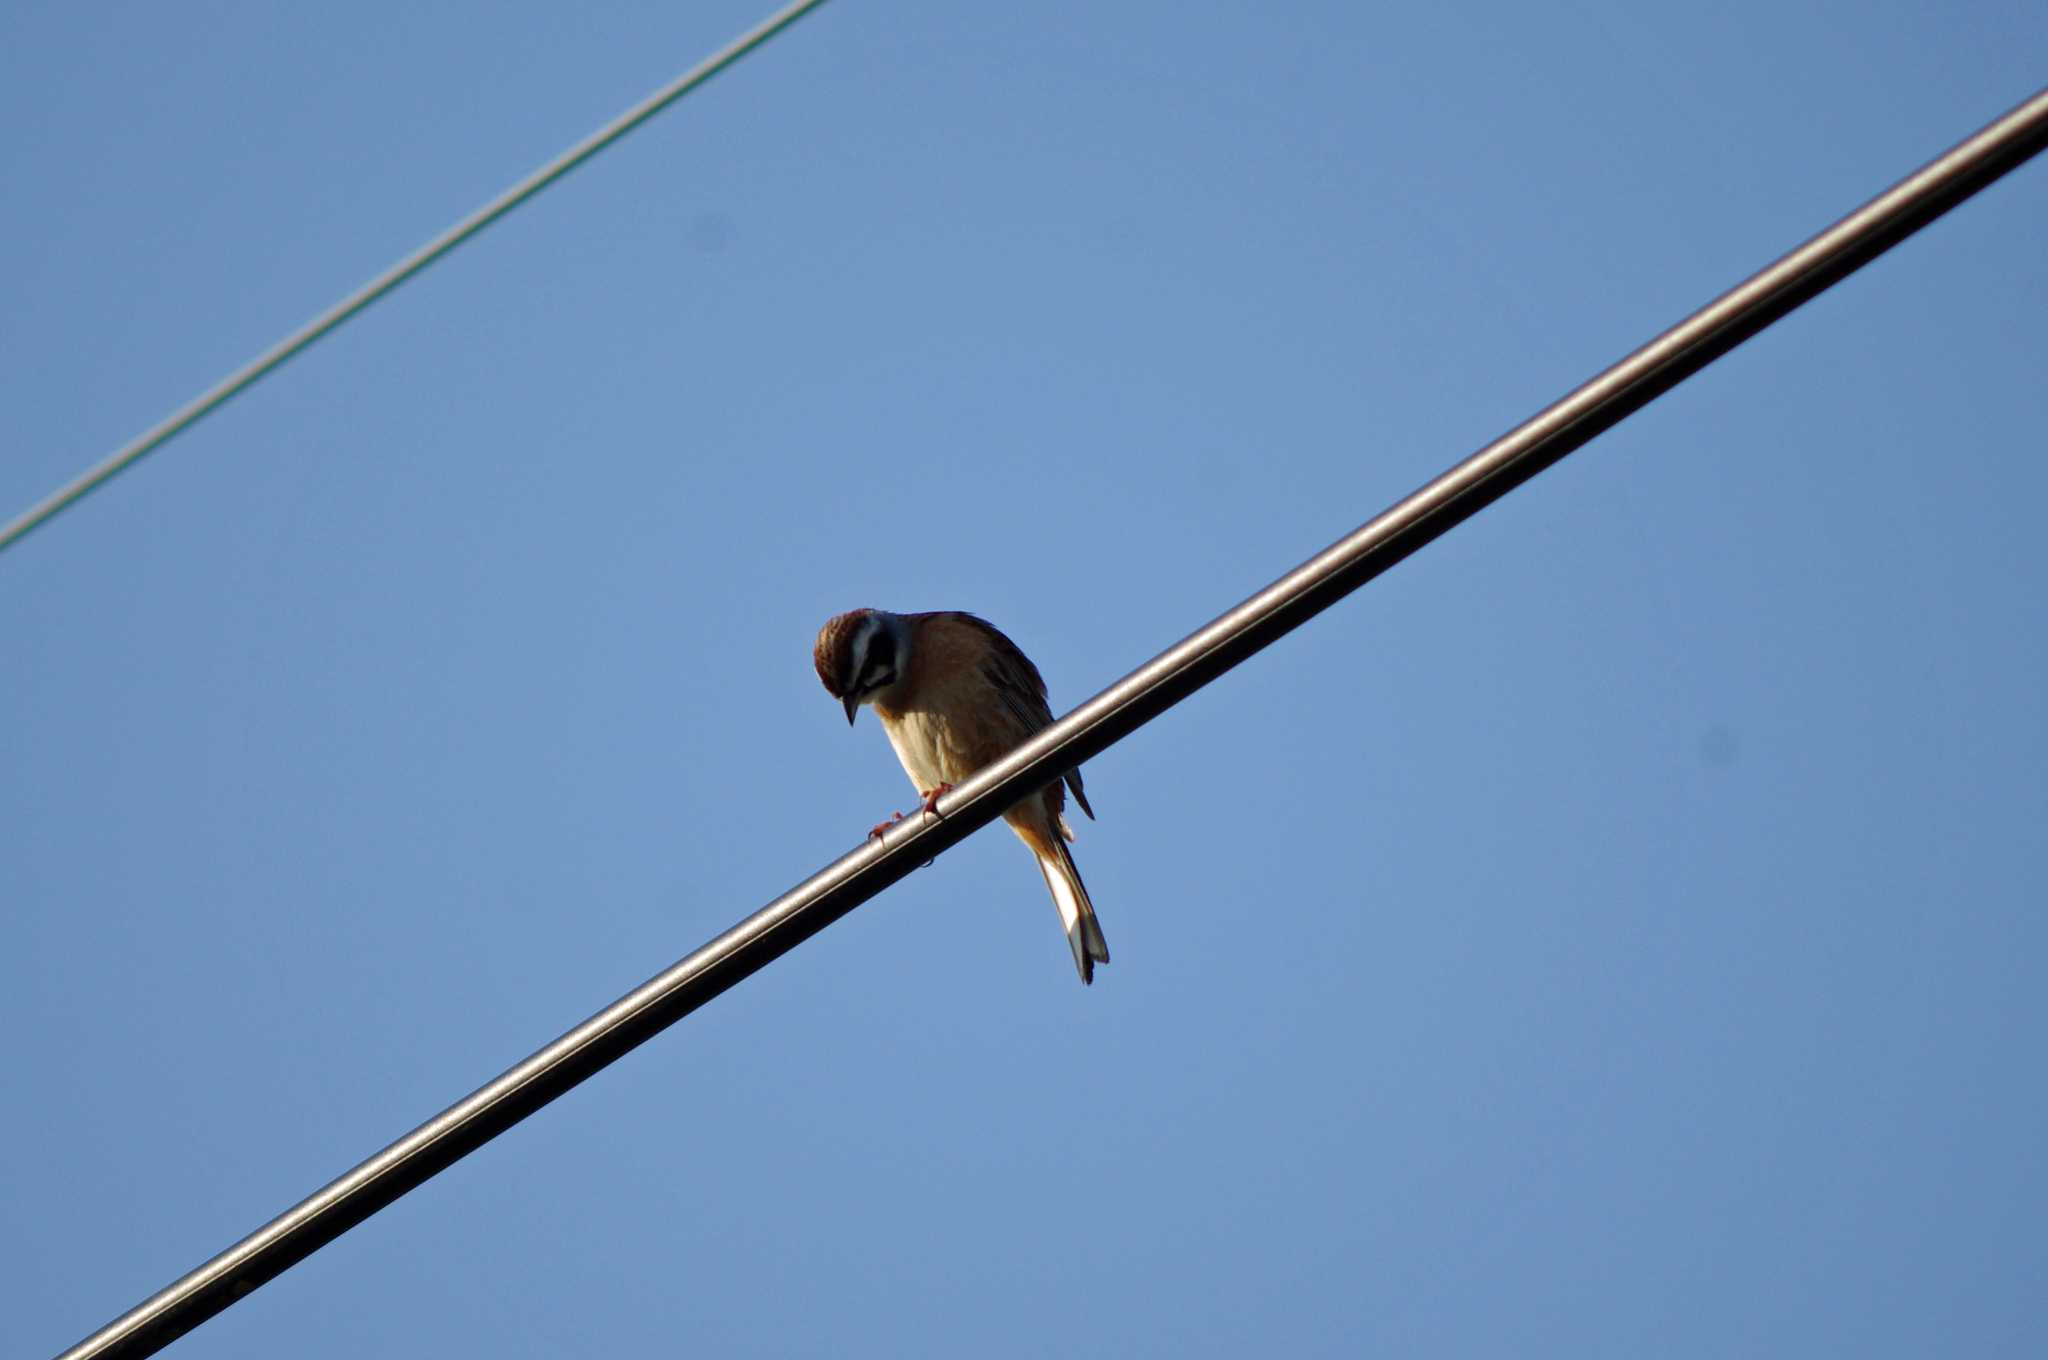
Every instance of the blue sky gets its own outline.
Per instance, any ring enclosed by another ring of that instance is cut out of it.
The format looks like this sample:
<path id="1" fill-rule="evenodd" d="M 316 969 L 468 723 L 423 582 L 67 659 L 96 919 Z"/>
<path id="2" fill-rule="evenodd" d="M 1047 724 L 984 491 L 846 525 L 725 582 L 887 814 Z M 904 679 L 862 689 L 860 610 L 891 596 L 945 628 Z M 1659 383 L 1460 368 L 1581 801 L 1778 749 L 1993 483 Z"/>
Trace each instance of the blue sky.
<path id="1" fill-rule="evenodd" d="M 839 0 L 2 559 L 1 1023 L 17 1037 L 0 1145 L 5 1352 L 65 1347 L 832 859 L 911 792 L 869 717 L 850 732 L 808 664 L 816 625 L 845 607 L 972 608 L 1013 634 L 1068 708 L 2039 87 L 2048 37 L 2040 4 L 882 6 Z M 2017 174 L 1092 764 L 1079 858 L 1116 958 L 1084 991 L 1029 857 L 1000 830 L 968 843 L 178 1344 L 175 1354 L 1245 1355 L 2017 1354 L 2038 1331 L 2044 1255 L 2044 688 L 2048 165 Z M 0 10 L 0 515 L 22 508 L 766 13 L 756 4 L 11 5 Z"/>

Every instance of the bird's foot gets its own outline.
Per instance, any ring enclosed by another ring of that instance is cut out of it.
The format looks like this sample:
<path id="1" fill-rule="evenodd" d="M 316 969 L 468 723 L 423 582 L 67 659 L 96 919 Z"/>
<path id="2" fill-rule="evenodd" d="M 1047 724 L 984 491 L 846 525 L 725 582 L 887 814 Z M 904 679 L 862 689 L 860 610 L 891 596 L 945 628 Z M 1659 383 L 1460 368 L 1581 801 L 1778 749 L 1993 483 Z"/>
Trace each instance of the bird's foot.
<path id="1" fill-rule="evenodd" d="M 880 840 L 889 828 L 902 821 L 906 817 L 904 813 L 897 811 L 892 814 L 891 818 L 874 826 L 867 835 L 869 839 Z"/>
<path id="2" fill-rule="evenodd" d="M 941 782 L 935 789 L 923 793 L 922 812 L 943 819 L 943 814 L 939 813 L 936 806 L 940 797 L 954 788 L 954 784 Z"/>

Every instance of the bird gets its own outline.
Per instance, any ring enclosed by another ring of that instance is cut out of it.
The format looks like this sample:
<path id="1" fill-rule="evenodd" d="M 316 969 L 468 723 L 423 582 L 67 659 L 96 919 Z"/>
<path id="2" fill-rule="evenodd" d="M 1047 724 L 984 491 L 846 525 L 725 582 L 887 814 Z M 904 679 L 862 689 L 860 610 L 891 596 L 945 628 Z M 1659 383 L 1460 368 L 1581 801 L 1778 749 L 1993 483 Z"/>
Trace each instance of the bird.
<path id="1" fill-rule="evenodd" d="M 841 701 L 850 726 L 862 705 L 872 707 L 903 768 L 923 798 L 923 812 L 937 816 L 938 797 L 1052 723 L 1045 684 L 1037 668 L 1009 637 L 984 619 L 959 610 L 904 614 L 862 607 L 830 618 L 818 632 L 812 659 L 825 690 Z M 1033 854 L 1061 918 L 1082 983 L 1092 984 L 1095 965 L 1109 963 L 1109 952 L 1094 906 L 1066 844 L 1074 835 L 1064 816 L 1066 791 L 1091 821 L 1094 817 L 1077 768 L 1009 808 L 1003 818 Z M 878 836 L 903 813 L 869 833 Z"/>

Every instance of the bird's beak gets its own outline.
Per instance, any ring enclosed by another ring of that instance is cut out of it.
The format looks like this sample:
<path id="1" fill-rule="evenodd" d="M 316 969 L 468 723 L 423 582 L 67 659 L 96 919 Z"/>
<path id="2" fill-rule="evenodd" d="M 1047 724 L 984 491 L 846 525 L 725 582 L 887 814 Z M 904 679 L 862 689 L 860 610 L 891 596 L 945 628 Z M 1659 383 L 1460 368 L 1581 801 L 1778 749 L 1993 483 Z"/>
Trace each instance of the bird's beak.
<path id="1" fill-rule="evenodd" d="M 856 696 L 849 694 L 843 700 L 847 720 L 850 726 L 854 724 L 858 703 Z"/>

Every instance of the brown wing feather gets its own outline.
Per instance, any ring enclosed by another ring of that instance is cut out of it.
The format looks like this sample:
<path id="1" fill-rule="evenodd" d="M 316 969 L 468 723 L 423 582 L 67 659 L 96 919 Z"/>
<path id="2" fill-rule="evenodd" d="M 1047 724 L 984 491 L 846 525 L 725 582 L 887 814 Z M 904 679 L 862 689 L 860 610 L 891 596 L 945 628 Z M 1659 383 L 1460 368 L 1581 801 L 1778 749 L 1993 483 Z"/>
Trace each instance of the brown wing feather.
<path id="1" fill-rule="evenodd" d="M 946 611 L 926 616 L 959 625 L 977 634 L 986 646 L 986 656 L 980 668 L 982 676 L 1018 729 L 1017 744 L 1027 739 L 1052 723 L 1045 682 L 1035 665 L 1007 635 L 986 620 L 964 611 Z M 1064 780 L 1082 811 L 1092 820 L 1094 816 L 1086 798 L 1078 768 L 1065 773 Z M 1056 822 L 1064 800 L 1057 782 L 1046 790 L 1046 803 Z"/>

